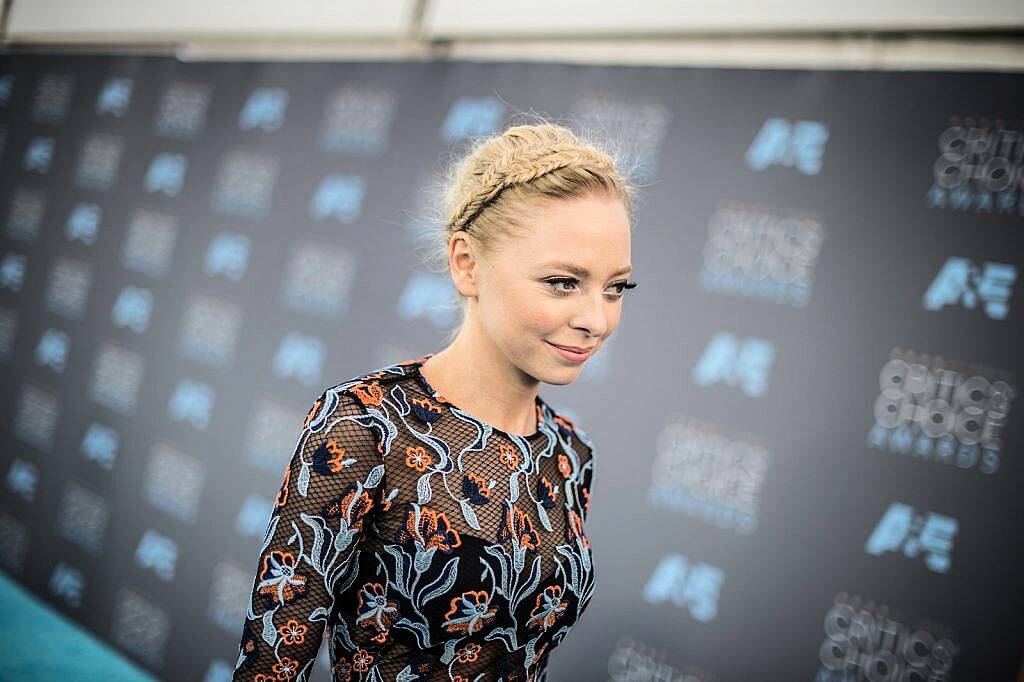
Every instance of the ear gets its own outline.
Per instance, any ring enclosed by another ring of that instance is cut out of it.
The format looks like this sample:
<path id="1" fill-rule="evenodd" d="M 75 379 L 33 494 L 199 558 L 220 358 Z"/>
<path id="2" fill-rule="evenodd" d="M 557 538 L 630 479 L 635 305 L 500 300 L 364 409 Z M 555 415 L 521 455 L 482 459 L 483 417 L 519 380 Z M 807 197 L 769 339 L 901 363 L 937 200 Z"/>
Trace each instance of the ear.
<path id="1" fill-rule="evenodd" d="M 467 237 L 465 231 L 459 231 L 454 234 L 449 243 L 449 267 L 454 286 L 464 297 L 476 297 L 478 293 L 478 260 L 473 250 L 473 246 Z"/>

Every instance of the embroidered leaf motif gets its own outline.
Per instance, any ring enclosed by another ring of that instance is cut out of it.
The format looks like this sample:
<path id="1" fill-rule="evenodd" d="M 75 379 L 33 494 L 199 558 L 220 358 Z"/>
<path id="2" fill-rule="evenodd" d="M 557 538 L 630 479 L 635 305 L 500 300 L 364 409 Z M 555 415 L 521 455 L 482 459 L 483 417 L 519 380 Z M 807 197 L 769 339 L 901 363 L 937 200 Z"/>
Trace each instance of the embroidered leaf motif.
<path id="1" fill-rule="evenodd" d="M 271 609 L 264 613 L 262 619 L 262 636 L 265 642 L 271 646 L 274 646 L 277 636 L 277 631 L 273 623 L 273 617 L 277 609 Z"/>
<path id="2" fill-rule="evenodd" d="M 426 627 L 423 623 L 412 622 L 407 618 L 403 618 L 395 623 L 395 627 L 399 627 L 413 631 L 417 637 L 418 645 L 424 649 L 432 646 L 429 634 Z"/>
<path id="3" fill-rule="evenodd" d="M 423 505 L 430 501 L 432 493 L 429 480 L 430 474 L 428 473 L 420 477 L 417 484 L 418 504 Z"/>
<path id="4" fill-rule="evenodd" d="M 445 648 L 444 653 L 441 658 L 442 663 L 446 665 L 450 663 L 454 655 L 455 648 L 458 643 L 458 640 L 448 640 L 445 644 Z"/>
<path id="5" fill-rule="evenodd" d="M 385 472 L 385 464 L 379 464 L 370 472 L 363 487 L 370 488 L 375 488 L 379 483 Z"/>
<path id="6" fill-rule="evenodd" d="M 323 573 L 323 570 L 320 564 L 320 557 L 323 541 L 323 529 L 321 525 L 322 521 L 319 517 L 312 517 L 303 512 L 300 515 L 301 520 L 311 527 L 314 533 L 314 539 L 309 554 L 308 561 L 318 572 Z"/>
<path id="7" fill-rule="evenodd" d="M 309 464 L 303 460 L 298 478 L 297 485 L 297 489 L 302 496 L 306 498 L 310 477 Z"/>
<path id="8" fill-rule="evenodd" d="M 396 678 L 396 682 L 412 682 L 421 679 L 419 675 L 412 673 L 411 666 L 407 665 L 398 674 Z"/>
<path id="9" fill-rule="evenodd" d="M 268 524 L 260 551 L 260 556 L 266 553 L 267 548 L 275 534 L 277 526 L 280 520 L 280 515 L 274 512 Z"/>
<path id="10" fill-rule="evenodd" d="M 425 550 L 421 551 L 417 550 L 414 565 L 417 572 L 422 573 L 426 571 L 432 562 L 433 557 L 438 548 L 435 545 Z"/>
<path id="11" fill-rule="evenodd" d="M 536 505 L 540 521 L 544 528 L 550 532 L 554 532 L 546 510 L 541 501 L 536 501 Z"/>
<path id="12" fill-rule="evenodd" d="M 395 384 L 391 391 L 391 396 L 394 402 L 398 407 L 399 414 L 406 415 L 411 411 L 411 407 L 406 397 L 405 393 L 400 384 Z"/>
<path id="13" fill-rule="evenodd" d="M 446 593 L 454 584 L 457 577 L 457 569 L 459 561 L 459 557 L 453 557 L 446 565 L 442 572 L 443 584 L 431 589 L 422 596 L 419 606 L 421 607 L 440 594 Z"/>
<path id="14" fill-rule="evenodd" d="M 463 514 L 468 524 L 473 528 L 477 530 L 481 530 L 481 527 L 478 521 L 476 514 L 471 505 L 467 500 L 460 500 L 460 503 Z"/>

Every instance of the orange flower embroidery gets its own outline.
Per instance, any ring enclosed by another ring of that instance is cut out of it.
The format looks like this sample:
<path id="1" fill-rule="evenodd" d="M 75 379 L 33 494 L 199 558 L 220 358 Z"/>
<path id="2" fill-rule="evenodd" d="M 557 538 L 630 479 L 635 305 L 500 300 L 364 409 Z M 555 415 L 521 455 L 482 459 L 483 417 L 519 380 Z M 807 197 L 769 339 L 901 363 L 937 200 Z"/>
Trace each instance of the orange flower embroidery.
<path id="1" fill-rule="evenodd" d="M 298 661 L 284 657 L 280 659 L 281 660 L 272 667 L 277 676 L 277 680 L 289 680 L 296 676 L 298 672 Z"/>
<path id="2" fill-rule="evenodd" d="M 397 541 L 401 544 L 411 540 L 415 545 L 418 551 L 425 551 L 431 547 L 436 547 L 447 554 L 451 553 L 454 548 L 461 546 L 461 537 L 456 529 L 451 526 L 445 512 L 437 512 L 425 507 L 421 507 L 415 503 L 409 503 L 404 526 L 398 529 L 397 536 Z"/>
<path id="3" fill-rule="evenodd" d="M 434 462 L 423 446 L 408 446 L 406 450 L 406 465 L 422 473 L 429 466 Z"/>
<path id="4" fill-rule="evenodd" d="M 499 445 L 499 460 L 509 468 L 509 470 L 513 471 L 519 466 L 519 457 L 516 451 L 512 446 L 503 443 Z"/>
<path id="5" fill-rule="evenodd" d="M 460 663 L 466 663 L 476 661 L 478 657 L 478 654 L 481 649 L 480 645 L 475 643 L 470 643 L 456 653 L 456 661 Z"/>
<path id="6" fill-rule="evenodd" d="M 467 471 L 464 475 L 463 480 L 462 493 L 471 503 L 479 505 L 485 504 L 489 502 L 491 498 L 491 490 L 486 479 L 472 472 Z"/>
<path id="7" fill-rule="evenodd" d="M 360 672 L 367 672 L 371 663 L 373 662 L 374 656 L 364 649 L 361 649 L 353 655 L 353 663 L 354 669 Z"/>
<path id="8" fill-rule="evenodd" d="M 332 439 L 328 439 L 325 445 L 326 449 L 332 456 L 327 460 L 327 464 L 333 474 L 341 471 L 345 468 L 341 463 L 344 459 L 344 455 L 346 454 L 346 450 L 340 446 L 336 440 Z"/>
<path id="9" fill-rule="evenodd" d="M 383 391 L 378 382 L 370 382 L 368 383 L 362 383 L 354 385 L 350 389 L 364 405 L 373 405 L 379 407 L 383 402 L 384 396 Z"/>
<path id="10" fill-rule="evenodd" d="M 293 619 L 289 619 L 285 625 L 278 628 L 278 632 L 284 643 L 289 645 L 296 644 L 302 644 L 304 641 L 304 636 L 308 630 L 307 626 L 301 624 Z"/>
<path id="11" fill-rule="evenodd" d="M 498 541 L 503 542 L 514 539 L 518 541 L 519 546 L 535 550 L 539 549 L 540 542 L 538 534 L 534 528 L 529 517 L 513 504 L 506 501 L 502 525 L 499 529 L 498 536 Z"/>
<path id="12" fill-rule="evenodd" d="M 357 497 L 356 493 L 357 487 L 356 483 L 350 483 L 341 496 L 328 501 L 323 510 L 323 515 L 328 518 L 344 518 L 349 527 L 363 529 L 362 521 L 372 508 L 374 504 L 373 500 L 364 489 Z"/>
<path id="13" fill-rule="evenodd" d="M 440 406 L 433 404 L 430 400 L 414 397 L 410 397 L 410 404 L 418 408 L 424 416 L 435 415 L 439 416 L 439 415 L 443 414 L 443 410 Z"/>
<path id="14" fill-rule="evenodd" d="M 273 550 L 263 557 L 262 568 L 259 575 L 259 592 L 270 597 L 276 602 L 284 604 L 292 601 L 306 592 L 306 577 L 297 572 L 297 561 L 295 555 L 289 552 Z"/>
<path id="15" fill-rule="evenodd" d="M 546 630 L 552 626 L 555 622 L 566 610 L 567 604 L 561 597 L 563 588 L 559 585 L 553 585 L 545 588 L 542 593 L 537 595 L 535 605 L 531 613 L 531 617 L 527 624 L 530 628 L 542 628 Z M 540 653 L 535 655 L 539 659 Z"/>
<path id="16" fill-rule="evenodd" d="M 486 590 L 464 592 L 459 596 L 451 599 L 449 611 L 445 615 L 445 620 L 443 627 L 449 632 L 471 635 L 483 628 L 486 620 L 494 618 L 497 611 L 497 608 L 489 608 L 491 598 Z"/>

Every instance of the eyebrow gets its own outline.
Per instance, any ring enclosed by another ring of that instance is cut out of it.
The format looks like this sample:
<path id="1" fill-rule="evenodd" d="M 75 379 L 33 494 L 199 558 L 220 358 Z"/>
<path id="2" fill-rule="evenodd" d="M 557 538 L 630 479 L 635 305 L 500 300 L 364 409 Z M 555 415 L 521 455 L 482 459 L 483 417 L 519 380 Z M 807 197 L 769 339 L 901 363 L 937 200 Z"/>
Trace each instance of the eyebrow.
<path id="1" fill-rule="evenodd" d="M 546 263 L 544 267 L 562 268 L 582 278 L 587 278 L 590 274 L 588 270 L 572 263 L 560 261 Z M 631 272 L 633 266 L 627 266 L 610 275 L 613 277 Z"/>

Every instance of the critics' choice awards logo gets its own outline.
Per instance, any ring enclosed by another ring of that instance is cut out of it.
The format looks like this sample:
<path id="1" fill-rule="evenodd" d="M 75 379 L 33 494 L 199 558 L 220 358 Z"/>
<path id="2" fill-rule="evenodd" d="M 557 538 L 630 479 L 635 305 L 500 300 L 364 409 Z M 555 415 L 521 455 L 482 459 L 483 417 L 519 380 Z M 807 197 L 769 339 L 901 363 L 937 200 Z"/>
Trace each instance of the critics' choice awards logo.
<path id="1" fill-rule="evenodd" d="M 664 139 L 672 119 L 672 108 L 661 101 L 643 100 L 633 97 L 626 99 L 617 99 L 598 94 L 579 97 L 572 105 L 568 117 L 587 129 L 601 131 L 609 138 L 617 140 L 619 144 L 618 152 L 621 158 L 629 160 L 631 177 L 638 180 L 653 178 L 657 175 Z"/>
<path id="2" fill-rule="evenodd" d="M 933 165 L 933 182 L 926 196 L 926 205 L 931 208 L 1007 215 L 1024 216 L 1024 129 L 1020 121 L 1012 120 L 964 117 L 952 117 L 947 127 L 938 135 L 938 155 Z"/>
<path id="3" fill-rule="evenodd" d="M 337 88 L 328 96 L 318 134 L 318 146 L 328 152 L 355 154 L 369 157 L 383 153 L 390 147 L 392 122 L 396 114 L 399 97 L 397 92 L 360 85 Z"/>
<path id="4" fill-rule="evenodd" d="M 981 308 L 989 318 L 1000 320 L 1006 319 L 1009 310 L 1009 301 L 1017 274 L 1016 268 L 1012 265 L 993 262 L 974 263 L 965 258 L 950 257 L 945 262 L 923 296 L 922 303 L 926 310 L 937 311 L 947 306 L 961 306 L 968 309 Z"/>
<path id="5" fill-rule="evenodd" d="M 825 638 L 819 649 L 820 668 L 813 682 L 949 682 L 959 649 L 949 628 L 914 616 L 905 615 L 860 597 L 839 593 L 824 618 Z"/>
<path id="6" fill-rule="evenodd" d="M 714 425 L 684 418 L 674 418 L 660 433 L 657 440 L 657 454 L 652 467 L 652 481 L 647 494 L 647 504 L 669 508 L 743 535 L 752 534 L 758 526 L 761 492 L 770 459 L 768 451 L 763 447 L 723 433 Z"/>
<path id="7" fill-rule="evenodd" d="M 901 551 L 906 557 L 914 559 L 923 556 L 928 569 L 938 573 L 949 573 L 954 537 L 959 527 L 956 519 L 937 513 L 917 510 L 906 504 L 895 502 L 889 506 L 865 544 L 865 552 L 877 556 L 887 553 Z"/>
<path id="8" fill-rule="evenodd" d="M 868 433 L 867 443 L 872 448 L 967 469 L 977 467 L 982 473 L 993 474 L 999 470 L 1003 443 L 1001 436 L 1007 426 L 1010 407 L 1017 393 L 1007 372 L 989 367 L 975 366 L 896 348 L 880 373 L 879 382 L 880 391 L 874 406 L 875 423 Z"/>
<path id="9" fill-rule="evenodd" d="M 809 302 L 814 269 L 824 236 L 823 223 L 812 213 L 761 205 L 729 202 L 720 206 L 711 218 L 699 278 L 701 285 L 705 290 L 764 300 L 774 303 L 804 306 Z"/>

